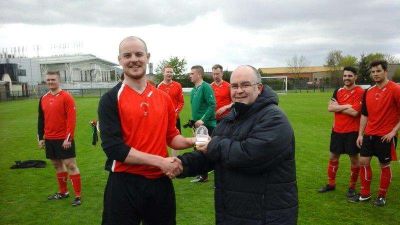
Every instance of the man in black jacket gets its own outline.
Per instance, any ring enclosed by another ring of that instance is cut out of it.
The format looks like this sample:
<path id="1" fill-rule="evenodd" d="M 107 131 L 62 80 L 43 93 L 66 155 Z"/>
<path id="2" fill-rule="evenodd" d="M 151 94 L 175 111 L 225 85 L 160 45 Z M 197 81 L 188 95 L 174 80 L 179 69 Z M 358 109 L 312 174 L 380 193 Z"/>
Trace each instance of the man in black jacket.
<path id="1" fill-rule="evenodd" d="M 260 74 L 253 66 L 239 66 L 231 75 L 231 96 L 234 103 L 231 113 L 220 122 L 213 132 L 211 141 L 201 146 L 196 146 L 199 151 L 184 154 L 179 156 L 184 168 L 181 177 L 192 176 L 215 168 L 215 198 L 216 224 L 223 225 L 244 224 L 248 225 L 277 224 L 297 224 L 298 206 L 295 160 L 295 143 L 293 130 L 287 118 L 278 106 L 278 97 L 268 86 L 262 87 Z"/>

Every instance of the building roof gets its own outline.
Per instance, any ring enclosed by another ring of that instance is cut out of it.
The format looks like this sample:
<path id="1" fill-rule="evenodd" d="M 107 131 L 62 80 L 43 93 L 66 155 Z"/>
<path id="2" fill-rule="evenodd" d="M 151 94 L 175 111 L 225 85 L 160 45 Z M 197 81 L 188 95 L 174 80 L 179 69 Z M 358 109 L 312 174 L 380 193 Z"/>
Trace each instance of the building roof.
<path id="1" fill-rule="evenodd" d="M 259 71 L 266 74 L 290 74 L 294 73 L 292 68 L 290 67 L 274 67 L 270 68 L 259 68 Z M 319 66 L 308 66 L 310 67 L 305 67 L 301 68 L 301 73 L 309 73 L 328 72 L 333 70 L 335 69 L 331 67 Z"/>
<path id="2" fill-rule="evenodd" d="M 80 62 L 85 61 L 96 60 L 100 61 L 105 64 L 111 66 L 118 66 L 118 64 L 99 58 L 91 54 L 85 54 L 83 55 L 76 55 L 56 56 L 44 57 L 36 58 L 36 60 L 41 64 L 52 64 L 69 63 Z"/>

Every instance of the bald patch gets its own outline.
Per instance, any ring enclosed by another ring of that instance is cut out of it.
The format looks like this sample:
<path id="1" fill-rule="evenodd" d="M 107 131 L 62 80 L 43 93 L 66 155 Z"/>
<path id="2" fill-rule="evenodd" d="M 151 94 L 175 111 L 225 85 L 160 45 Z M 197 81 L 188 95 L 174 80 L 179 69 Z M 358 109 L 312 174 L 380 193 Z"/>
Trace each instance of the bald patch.
<path id="1" fill-rule="evenodd" d="M 258 70 L 253 67 L 253 66 L 246 65 L 242 65 L 238 67 L 232 72 L 232 74 L 231 79 L 233 75 L 234 76 L 235 76 L 239 74 L 243 74 L 243 72 L 247 73 L 252 74 L 252 78 L 253 77 L 255 82 L 260 83 L 261 83 L 261 76 L 258 71 Z"/>
<path id="2" fill-rule="evenodd" d="M 125 38 L 120 42 L 119 47 L 119 54 L 121 54 L 121 50 L 123 46 L 124 46 L 126 42 L 131 41 L 138 41 L 142 43 L 144 47 L 145 53 L 148 53 L 147 49 L 147 45 L 146 44 L 141 38 L 134 36 L 130 36 Z"/>

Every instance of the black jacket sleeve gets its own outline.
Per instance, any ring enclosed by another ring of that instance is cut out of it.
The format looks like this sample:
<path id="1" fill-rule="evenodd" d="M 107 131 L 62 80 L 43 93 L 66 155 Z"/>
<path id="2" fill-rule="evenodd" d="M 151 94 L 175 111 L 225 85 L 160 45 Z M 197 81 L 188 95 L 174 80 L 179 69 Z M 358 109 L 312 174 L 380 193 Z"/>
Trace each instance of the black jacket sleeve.
<path id="1" fill-rule="evenodd" d="M 126 159 L 130 149 L 130 147 L 125 144 L 123 140 L 122 130 L 120 122 L 118 109 L 117 106 L 117 93 L 113 94 L 113 92 L 109 92 L 104 94 L 100 100 L 98 109 L 99 125 L 100 131 L 100 135 L 102 142 L 102 147 L 109 160 L 116 160 L 122 162 Z"/>
<path id="2" fill-rule="evenodd" d="M 276 107 L 271 107 L 255 124 L 248 135 L 244 139 L 238 140 L 234 138 L 217 136 L 212 138 L 208 145 L 207 157 L 212 161 L 220 163 L 225 167 L 238 170 L 249 173 L 263 173 L 283 161 L 294 157 L 294 136 L 293 131 L 285 115 Z"/>
<path id="3" fill-rule="evenodd" d="M 37 129 L 38 129 L 37 133 L 38 137 L 39 140 L 43 140 L 44 138 L 44 114 L 41 106 L 42 98 L 42 96 L 39 101 L 38 112 L 38 125 Z"/>
<path id="4" fill-rule="evenodd" d="M 193 152 L 186 153 L 177 157 L 182 161 L 183 168 L 183 172 L 177 177 L 182 178 L 187 177 L 194 176 L 205 173 L 214 169 L 214 164 L 210 161 L 207 158 L 203 153 L 198 151 Z"/>

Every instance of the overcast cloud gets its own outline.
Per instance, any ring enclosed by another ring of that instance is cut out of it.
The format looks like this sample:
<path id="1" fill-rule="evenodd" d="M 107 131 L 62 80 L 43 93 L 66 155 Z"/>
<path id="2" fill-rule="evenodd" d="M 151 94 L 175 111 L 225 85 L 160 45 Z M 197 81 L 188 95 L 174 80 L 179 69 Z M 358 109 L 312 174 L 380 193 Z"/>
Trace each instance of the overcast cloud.
<path id="1" fill-rule="evenodd" d="M 363 53 L 382 52 L 400 57 L 400 0 L 338 0 L 334 1 L 314 0 L 259 0 L 187 1 L 137 0 L 133 1 L 121 0 L 114 1 L 96 0 L 68 1 L 12 0 L 0 2 L 0 48 L 8 48 L 19 46 L 39 45 L 44 46 L 55 43 L 76 42 L 83 43 L 85 52 L 116 62 L 117 47 L 120 40 L 129 35 L 138 35 L 147 41 L 152 55 L 152 61 L 156 64 L 161 60 L 173 55 L 186 58 L 189 65 L 200 64 L 208 68 L 217 62 L 231 69 L 241 64 L 251 64 L 257 67 L 287 66 L 286 61 L 296 54 L 305 56 L 312 65 L 323 65 L 329 50 L 337 49 L 358 57 Z"/>

